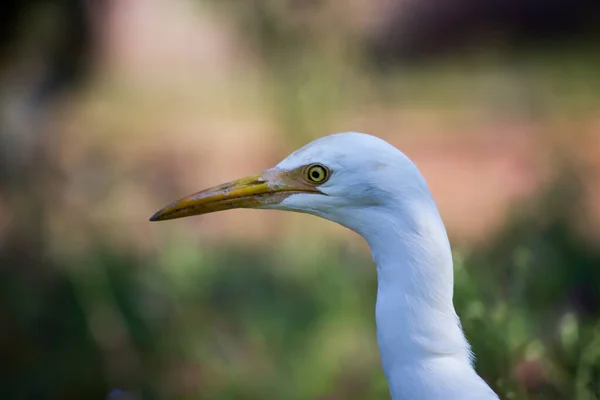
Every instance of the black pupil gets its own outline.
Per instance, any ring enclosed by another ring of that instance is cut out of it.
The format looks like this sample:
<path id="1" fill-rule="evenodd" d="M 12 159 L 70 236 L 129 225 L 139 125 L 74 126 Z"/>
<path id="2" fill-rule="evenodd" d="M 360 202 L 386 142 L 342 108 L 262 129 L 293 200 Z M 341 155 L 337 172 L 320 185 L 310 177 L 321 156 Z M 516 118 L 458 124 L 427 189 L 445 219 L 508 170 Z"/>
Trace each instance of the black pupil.
<path id="1" fill-rule="evenodd" d="M 320 172 L 315 169 L 315 170 L 312 171 L 311 175 L 313 179 L 319 179 L 321 175 Z"/>

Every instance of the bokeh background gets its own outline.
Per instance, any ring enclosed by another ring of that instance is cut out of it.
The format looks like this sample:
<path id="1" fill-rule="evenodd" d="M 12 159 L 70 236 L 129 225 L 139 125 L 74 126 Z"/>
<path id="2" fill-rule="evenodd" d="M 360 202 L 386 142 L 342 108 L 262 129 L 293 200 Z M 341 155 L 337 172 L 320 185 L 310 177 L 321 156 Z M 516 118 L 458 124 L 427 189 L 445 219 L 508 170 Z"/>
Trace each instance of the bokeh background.
<path id="1" fill-rule="evenodd" d="M 165 203 L 210 185 L 269 168 L 302 144 L 329 133 L 353 130 L 371 133 L 388 140 L 414 159 L 428 180 L 449 231 L 455 254 L 455 305 L 477 357 L 477 370 L 504 399 L 599 399 L 600 390 L 600 2 L 593 0 L 345 0 L 55 0 L 6 0 L 0 9 L 0 399 L 389 399 L 375 338 L 374 313 L 376 274 L 366 246 L 354 233 L 314 217 L 269 211 L 239 210 L 157 224 L 148 223 L 148 217 Z"/>

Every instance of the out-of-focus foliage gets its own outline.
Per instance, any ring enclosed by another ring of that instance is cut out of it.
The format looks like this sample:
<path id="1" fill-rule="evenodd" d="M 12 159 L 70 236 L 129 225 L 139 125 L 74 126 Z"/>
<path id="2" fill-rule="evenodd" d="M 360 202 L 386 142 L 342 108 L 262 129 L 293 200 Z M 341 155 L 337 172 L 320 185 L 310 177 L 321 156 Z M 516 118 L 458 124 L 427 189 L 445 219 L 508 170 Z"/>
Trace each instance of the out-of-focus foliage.
<path id="1" fill-rule="evenodd" d="M 597 25 L 587 23 L 598 7 L 586 1 L 554 2 L 553 10 L 567 10 L 557 41 L 526 41 L 528 18 L 513 16 L 527 4 L 526 14 L 546 27 L 561 21 L 535 1 L 516 2 L 496 18 L 486 11 L 492 2 L 472 13 L 467 0 L 439 10 L 429 4 L 421 10 L 397 7 L 392 12 L 377 2 L 354 0 L 344 6 L 332 1 L 195 1 L 125 0 L 117 2 L 8 2 L 2 14 L 0 78 L 0 399 L 389 399 L 375 338 L 374 309 L 377 279 L 369 254 L 356 238 L 310 217 L 246 211 L 162 224 L 149 224 L 146 219 L 163 203 L 212 183 L 268 167 L 308 139 L 334 131 L 363 130 L 387 138 L 415 158 L 431 185 L 450 232 L 455 251 L 455 306 L 477 358 L 476 369 L 504 399 L 600 399 L 600 241 L 598 237 L 598 189 L 600 61 L 596 48 Z M 433 28 L 458 25 L 479 45 L 471 53 Z M 168 54 L 148 62 L 135 59 L 138 49 Z M 483 22 L 491 20 L 507 29 L 494 36 Z M 582 27 L 573 34 L 563 35 L 567 26 Z M 198 51 L 198 59 L 177 58 Z M 409 41 L 397 32 L 411 32 Z"/>

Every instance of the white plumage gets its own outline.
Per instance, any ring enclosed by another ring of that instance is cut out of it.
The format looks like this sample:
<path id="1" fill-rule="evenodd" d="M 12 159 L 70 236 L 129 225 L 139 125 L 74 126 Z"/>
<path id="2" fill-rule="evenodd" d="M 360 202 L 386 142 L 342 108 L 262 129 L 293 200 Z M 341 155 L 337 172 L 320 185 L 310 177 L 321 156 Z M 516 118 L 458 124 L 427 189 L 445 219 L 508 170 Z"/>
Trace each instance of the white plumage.
<path id="1" fill-rule="evenodd" d="M 349 132 L 323 137 L 294 152 L 273 168 L 253 177 L 255 186 L 267 184 L 268 188 L 255 193 L 256 203 L 235 203 L 236 199 L 249 197 L 230 195 L 231 188 L 243 187 L 238 181 L 205 191 L 181 200 L 158 212 L 152 219 L 160 220 L 239 207 L 275 209 L 309 213 L 338 223 L 361 235 L 368 243 L 377 268 L 378 282 L 376 309 L 377 338 L 384 370 L 393 399 L 460 400 L 499 398 L 474 370 L 472 354 L 453 305 L 453 264 L 450 244 L 439 212 L 423 177 L 413 162 L 395 147 L 376 137 L 359 133 Z M 315 164 L 322 166 L 328 175 L 321 184 L 297 173 Z M 251 179 L 245 178 L 243 190 L 248 190 Z M 304 189 L 310 182 L 312 189 Z M 215 201 L 215 193 L 222 193 Z M 228 206 L 214 204 L 223 204 L 226 199 Z"/>

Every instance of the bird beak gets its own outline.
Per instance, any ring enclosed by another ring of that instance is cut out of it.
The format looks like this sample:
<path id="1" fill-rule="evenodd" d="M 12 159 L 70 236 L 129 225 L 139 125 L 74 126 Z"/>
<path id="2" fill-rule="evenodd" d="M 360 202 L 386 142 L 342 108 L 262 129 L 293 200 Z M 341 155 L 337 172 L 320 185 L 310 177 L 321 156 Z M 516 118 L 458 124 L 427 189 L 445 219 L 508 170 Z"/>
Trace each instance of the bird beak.
<path id="1" fill-rule="evenodd" d="M 289 196 L 295 193 L 322 193 L 313 186 L 305 182 L 296 171 L 287 171 L 274 168 L 257 175 L 253 175 L 206 189 L 178 200 L 157 211 L 150 219 L 150 221 L 160 221 L 210 213 L 218 211 L 240 208 L 259 208 L 280 203 Z"/>

